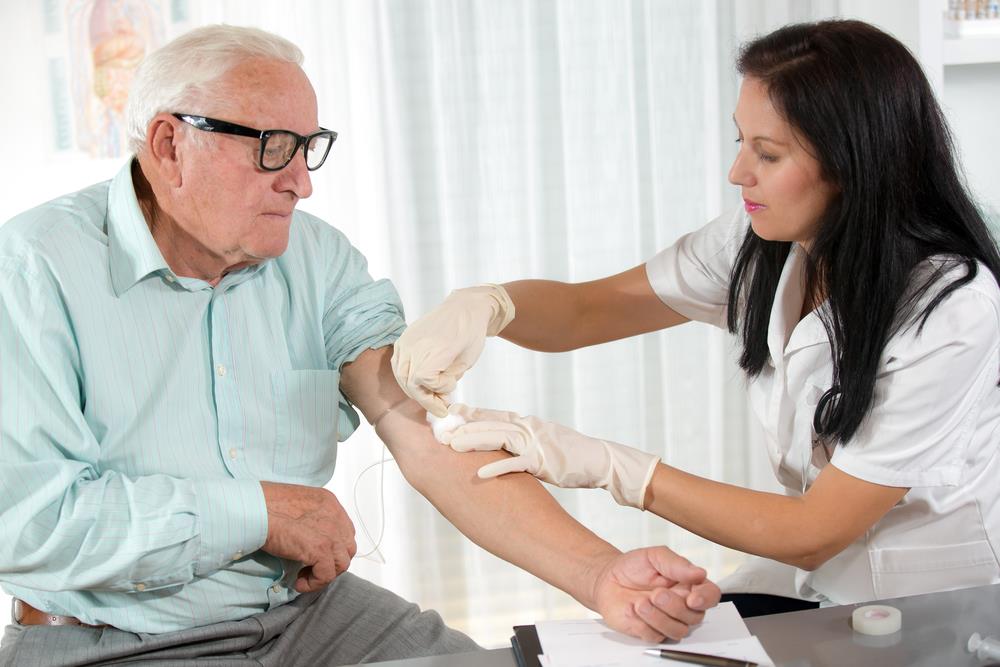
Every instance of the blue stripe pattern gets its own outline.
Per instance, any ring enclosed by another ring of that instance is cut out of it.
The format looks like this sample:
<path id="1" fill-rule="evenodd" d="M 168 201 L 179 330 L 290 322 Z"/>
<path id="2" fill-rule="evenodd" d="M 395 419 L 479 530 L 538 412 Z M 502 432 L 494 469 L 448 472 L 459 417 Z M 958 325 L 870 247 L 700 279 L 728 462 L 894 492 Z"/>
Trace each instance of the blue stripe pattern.
<path id="1" fill-rule="evenodd" d="M 366 349 L 390 345 L 404 328 L 402 307 L 392 284 L 370 279 L 364 258 L 336 229 L 301 211 L 294 215 L 288 250 L 279 258 L 226 275 L 214 289 L 205 281 L 177 276 L 167 266 L 140 211 L 127 163 L 115 178 L 28 211 L 0 227 L 0 531 L 0 581 L 7 592 L 43 610 L 129 631 L 159 633 L 241 618 L 281 605 L 296 595 L 286 587 L 296 568 L 259 550 L 266 538 L 267 520 L 259 479 L 322 486 L 331 479 L 338 446 L 358 425 L 358 416 L 339 390 L 339 369 Z"/>

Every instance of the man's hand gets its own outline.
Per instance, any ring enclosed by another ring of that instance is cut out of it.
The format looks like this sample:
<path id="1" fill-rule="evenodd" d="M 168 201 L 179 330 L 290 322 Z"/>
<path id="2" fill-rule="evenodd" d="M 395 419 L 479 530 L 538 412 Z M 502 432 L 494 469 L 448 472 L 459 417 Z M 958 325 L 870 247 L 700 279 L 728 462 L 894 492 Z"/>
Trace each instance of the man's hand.
<path id="1" fill-rule="evenodd" d="M 648 547 L 623 553 L 610 560 L 596 576 L 594 597 L 596 608 L 610 628 L 652 642 L 660 642 L 665 638 L 680 639 L 689 633 L 690 627 L 702 622 L 705 610 L 718 604 L 721 593 L 717 585 L 705 578 L 707 572 L 665 547 Z"/>
<path id="2" fill-rule="evenodd" d="M 325 489 L 298 485 L 269 482 L 261 482 L 268 514 L 268 536 L 262 550 L 277 557 L 297 561 L 303 564 L 295 583 L 295 589 L 301 593 L 319 590 L 347 569 L 357 549 L 353 524 L 336 497 Z"/>
<path id="3" fill-rule="evenodd" d="M 514 304 L 501 285 L 482 285 L 453 291 L 440 305 L 409 326 L 395 344 L 391 362 L 394 375 L 402 390 L 435 416 L 445 417 L 448 406 L 443 397 L 453 392 L 459 379 L 478 359 L 483 349 L 486 337 L 496 335 L 514 318 Z"/>

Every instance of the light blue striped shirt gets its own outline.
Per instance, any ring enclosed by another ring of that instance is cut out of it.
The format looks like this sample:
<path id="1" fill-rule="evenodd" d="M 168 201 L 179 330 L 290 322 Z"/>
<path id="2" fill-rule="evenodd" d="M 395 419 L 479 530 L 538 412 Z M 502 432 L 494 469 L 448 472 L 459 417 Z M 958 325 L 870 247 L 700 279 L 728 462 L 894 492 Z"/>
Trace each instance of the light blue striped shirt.
<path id="1" fill-rule="evenodd" d="M 226 275 L 214 289 L 202 280 L 175 276 L 165 262 L 139 209 L 128 164 L 113 179 L 24 212 L 0 228 L 0 580 L 7 592 L 45 611 L 138 632 L 165 632 L 245 617 L 287 602 L 296 595 L 287 587 L 297 568 L 259 550 L 266 538 L 268 519 L 258 479 L 322 486 L 332 477 L 338 444 L 355 430 L 359 418 L 339 390 L 339 369 L 366 349 L 390 345 L 404 328 L 402 308 L 392 283 L 370 279 L 364 258 L 336 229 L 305 213 L 295 212 L 288 249 L 280 258 Z"/>

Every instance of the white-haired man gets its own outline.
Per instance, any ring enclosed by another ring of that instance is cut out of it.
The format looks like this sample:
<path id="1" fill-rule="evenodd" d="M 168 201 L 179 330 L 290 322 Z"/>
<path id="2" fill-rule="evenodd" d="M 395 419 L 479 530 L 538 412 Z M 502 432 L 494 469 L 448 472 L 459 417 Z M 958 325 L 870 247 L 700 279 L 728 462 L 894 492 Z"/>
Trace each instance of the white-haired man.
<path id="1" fill-rule="evenodd" d="M 570 593 L 622 630 L 651 640 L 682 635 L 720 595 L 702 571 L 662 546 L 622 554 L 569 518 L 531 476 L 517 474 L 486 482 L 476 477 L 477 467 L 504 454 L 459 455 L 435 442 L 419 406 L 402 394 L 388 366 L 393 342 L 405 325 L 393 285 L 369 278 L 363 257 L 333 228 L 294 208 L 312 192 L 309 171 L 321 167 L 337 134 L 318 125 L 316 96 L 300 66 L 301 52 L 286 40 L 254 29 L 214 26 L 190 32 L 149 56 L 137 73 L 128 105 L 133 157 L 115 178 L 26 212 L 0 228 L 0 580 L 15 599 L 14 622 L 5 630 L 0 664 L 79 665 L 138 659 L 180 664 L 211 655 L 214 664 L 344 664 L 478 649 L 468 637 L 446 627 L 438 616 L 345 572 L 355 551 L 353 526 L 334 495 L 322 487 L 331 477 L 337 445 L 357 427 L 356 407 L 373 423 L 409 481 L 475 542 Z"/>

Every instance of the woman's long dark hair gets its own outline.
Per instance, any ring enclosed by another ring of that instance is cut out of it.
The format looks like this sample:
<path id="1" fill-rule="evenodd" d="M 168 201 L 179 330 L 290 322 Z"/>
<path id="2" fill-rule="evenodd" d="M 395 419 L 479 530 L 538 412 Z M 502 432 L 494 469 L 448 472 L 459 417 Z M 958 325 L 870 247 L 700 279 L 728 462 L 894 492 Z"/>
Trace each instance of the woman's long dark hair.
<path id="1" fill-rule="evenodd" d="M 831 341 L 833 377 L 814 414 L 814 429 L 825 443 L 848 443 L 871 409 L 880 359 L 888 339 L 917 314 L 920 327 L 947 295 L 976 277 L 978 261 L 1000 279 L 1000 259 L 997 248 L 956 167 L 951 136 L 929 84 L 916 60 L 900 42 L 869 24 L 847 19 L 789 25 L 745 45 L 736 64 L 740 74 L 762 81 L 774 106 L 794 130 L 810 144 L 824 178 L 838 190 L 820 220 L 806 265 L 806 284 L 827 299 L 829 308 L 818 311 Z M 742 337 L 740 365 L 750 378 L 759 374 L 768 359 L 767 328 L 778 282 L 791 243 L 763 240 L 749 229 L 733 270 L 728 305 L 728 329 Z M 961 263 L 967 267 L 965 274 L 941 289 L 929 303 L 921 300 L 946 270 Z M 932 255 L 948 255 L 952 259 L 915 284 L 914 268 Z M 918 302 L 927 304 L 916 313 Z"/>

